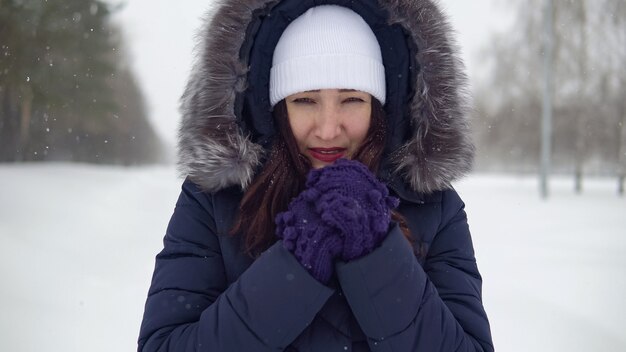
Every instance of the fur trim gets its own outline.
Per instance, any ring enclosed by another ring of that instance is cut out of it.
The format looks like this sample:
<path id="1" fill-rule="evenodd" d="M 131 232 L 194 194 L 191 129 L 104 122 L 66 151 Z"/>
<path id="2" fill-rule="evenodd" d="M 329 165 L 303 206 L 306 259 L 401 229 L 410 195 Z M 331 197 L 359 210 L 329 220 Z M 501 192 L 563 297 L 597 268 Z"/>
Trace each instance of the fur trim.
<path id="1" fill-rule="evenodd" d="M 243 43 L 247 25 L 251 19 L 253 9 L 260 8 L 267 1 L 225 1 L 221 4 L 216 0 L 214 14 L 207 16 L 204 32 L 200 33 L 200 55 L 193 68 L 186 90 L 181 99 L 182 121 L 179 132 L 178 165 L 180 174 L 188 177 L 207 191 L 215 191 L 231 186 L 239 186 L 244 190 L 251 181 L 262 157 L 262 148 L 252 142 L 248 136 L 244 136 L 237 125 L 234 109 L 234 102 L 237 94 L 245 91 L 246 85 L 247 64 L 239 61 L 239 49 Z"/>
<path id="2" fill-rule="evenodd" d="M 463 176 L 471 170 L 475 148 L 472 142 L 469 121 L 469 95 L 467 89 L 467 78 L 464 72 L 464 66 L 457 53 L 457 46 L 451 36 L 453 32 L 444 15 L 432 1 L 391 1 L 383 5 L 391 15 L 390 23 L 398 23 L 411 33 L 419 49 L 416 60 L 422 66 L 417 78 L 417 89 L 412 101 L 410 112 L 414 128 L 413 137 L 394 153 L 393 160 L 395 171 L 400 173 L 413 190 L 424 193 L 450 188 L 451 182 Z"/>
<path id="3" fill-rule="evenodd" d="M 181 109 L 183 116 L 179 137 L 179 171 L 207 191 L 216 191 L 233 185 L 244 189 L 251 181 L 263 157 L 263 147 L 252 142 L 249 136 L 243 135 L 237 123 L 234 108 L 236 96 L 246 90 L 247 62 L 239 61 L 239 52 L 254 11 L 268 5 L 272 0 L 224 0 L 216 2 L 214 14 L 207 17 L 205 29 L 200 35 L 201 51 L 182 99 Z M 394 172 L 400 174 L 413 190 L 426 193 L 449 188 L 451 183 L 471 170 L 474 149 L 471 139 L 468 119 L 469 109 L 466 77 L 463 64 L 458 56 L 456 45 L 451 37 L 452 31 L 445 17 L 433 0 L 379 0 L 380 5 L 390 14 L 389 23 L 401 25 L 412 37 L 419 50 L 415 59 L 420 66 L 416 84 L 416 89 L 409 112 L 413 128 L 412 137 L 393 153 Z"/>

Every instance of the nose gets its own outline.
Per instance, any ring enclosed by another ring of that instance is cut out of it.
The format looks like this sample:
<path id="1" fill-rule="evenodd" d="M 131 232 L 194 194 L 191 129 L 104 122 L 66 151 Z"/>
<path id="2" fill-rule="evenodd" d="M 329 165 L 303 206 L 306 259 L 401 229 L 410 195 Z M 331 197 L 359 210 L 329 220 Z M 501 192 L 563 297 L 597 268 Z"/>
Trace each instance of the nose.
<path id="1" fill-rule="evenodd" d="M 341 121 L 340 114 L 336 111 L 335 107 L 329 105 L 322 108 L 316 122 L 316 126 L 315 135 L 322 140 L 331 140 L 337 137 L 341 132 Z"/>

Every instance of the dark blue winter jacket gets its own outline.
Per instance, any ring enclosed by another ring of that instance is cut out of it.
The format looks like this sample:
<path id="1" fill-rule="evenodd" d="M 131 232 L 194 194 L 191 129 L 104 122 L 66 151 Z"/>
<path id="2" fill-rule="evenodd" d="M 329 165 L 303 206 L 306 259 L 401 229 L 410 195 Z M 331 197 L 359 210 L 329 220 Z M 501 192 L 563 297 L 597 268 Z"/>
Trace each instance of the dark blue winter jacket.
<path id="1" fill-rule="evenodd" d="M 329 287 L 321 284 L 308 273 L 296 259 L 277 242 L 254 261 L 242 253 L 239 238 L 227 235 L 242 194 L 231 188 L 212 194 L 201 191 L 192 181 L 185 181 L 164 241 L 164 249 L 158 256 L 141 329 L 138 351 L 479 351 L 493 351 L 488 321 L 481 302 L 481 278 L 477 267 L 463 204 L 455 191 L 437 192 L 425 198 L 402 199 L 399 210 L 406 218 L 412 233 L 419 235 L 427 254 L 421 263 L 398 227 L 394 226 L 381 246 L 361 259 L 336 265 L 336 278 Z"/>

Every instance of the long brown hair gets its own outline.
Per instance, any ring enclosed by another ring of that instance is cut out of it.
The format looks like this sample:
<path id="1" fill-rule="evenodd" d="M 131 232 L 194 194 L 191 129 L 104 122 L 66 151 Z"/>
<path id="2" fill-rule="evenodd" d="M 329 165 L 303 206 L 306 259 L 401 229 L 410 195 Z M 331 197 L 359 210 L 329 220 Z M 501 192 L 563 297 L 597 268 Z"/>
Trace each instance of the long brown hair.
<path id="1" fill-rule="evenodd" d="M 261 172 L 253 181 L 245 193 L 240 203 L 238 217 L 229 234 L 234 235 L 240 233 L 244 236 L 244 252 L 255 257 L 270 246 L 276 241 L 274 220 L 277 214 L 286 210 L 290 201 L 303 190 L 307 174 L 311 167 L 309 160 L 299 152 L 297 144 L 289 123 L 286 104 L 283 100 L 274 107 L 273 115 L 278 130 L 268 158 Z M 372 98 L 371 115 L 371 123 L 364 141 L 355 154 L 353 159 L 360 161 L 376 174 L 383 154 L 386 136 L 386 118 L 381 103 L 376 99 Z M 398 222 L 405 236 L 412 244 L 413 240 L 405 220 L 398 212 L 392 211 L 392 220 Z"/>

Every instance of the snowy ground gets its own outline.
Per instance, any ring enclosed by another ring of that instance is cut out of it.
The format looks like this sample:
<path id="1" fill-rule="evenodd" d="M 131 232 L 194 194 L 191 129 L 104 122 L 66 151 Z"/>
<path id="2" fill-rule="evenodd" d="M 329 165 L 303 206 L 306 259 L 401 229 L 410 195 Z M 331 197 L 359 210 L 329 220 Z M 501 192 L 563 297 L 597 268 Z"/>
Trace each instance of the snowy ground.
<path id="1" fill-rule="evenodd" d="M 175 203 L 181 183 L 172 168 L 121 168 L 58 164 L 54 165 L 1 165 L 0 171 L 0 351 L 35 352 L 133 351 L 156 253 Z M 484 300 L 491 322 L 496 348 L 501 351 L 626 351 L 626 198 L 616 197 L 614 180 L 595 179 L 588 182 L 583 195 L 572 195 L 570 180 L 552 181 L 552 198 L 542 202 L 537 195 L 537 183 L 534 177 L 474 175 L 456 186 L 466 203 L 479 264 L 484 280 Z"/>

